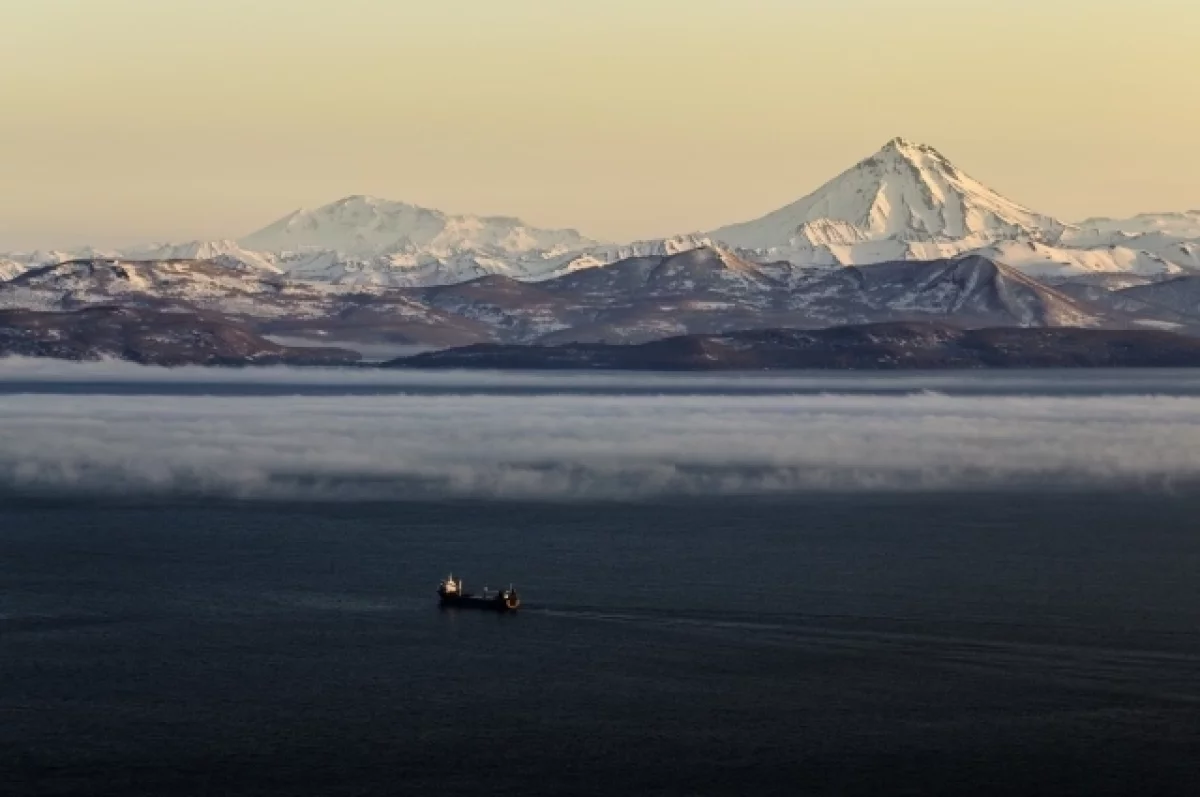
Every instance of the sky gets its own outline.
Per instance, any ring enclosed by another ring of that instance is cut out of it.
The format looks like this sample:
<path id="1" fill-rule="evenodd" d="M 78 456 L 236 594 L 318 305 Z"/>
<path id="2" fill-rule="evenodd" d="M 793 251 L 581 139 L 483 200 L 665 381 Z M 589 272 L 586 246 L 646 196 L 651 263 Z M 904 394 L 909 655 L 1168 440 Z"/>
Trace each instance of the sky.
<path id="1" fill-rule="evenodd" d="M 255 0 L 0 0 L 0 250 L 241 237 L 298 207 L 314 207 L 350 194 L 370 194 L 455 212 L 515 215 L 540 226 L 576 228 L 597 239 L 626 240 L 702 230 L 755 217 L 799 198 L 899 135 L 933 145 L 970 174 L 1016 201 L 1064 219 L 1200 208 L 1200 46 L 1200 3 L 1187 0 Z"/>

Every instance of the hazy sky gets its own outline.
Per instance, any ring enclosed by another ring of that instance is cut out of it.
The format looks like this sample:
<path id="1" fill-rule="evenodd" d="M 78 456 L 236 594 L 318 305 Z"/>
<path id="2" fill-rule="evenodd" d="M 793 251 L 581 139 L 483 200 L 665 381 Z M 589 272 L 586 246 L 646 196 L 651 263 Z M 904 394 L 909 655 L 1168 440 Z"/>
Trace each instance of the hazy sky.
<path id="1" fill-rule="evenodd" d="M 1200 207 L 1200 2 L 1183 0 L 0 0 L 0 248 L 242 236 L 293 209 L 363 192 L 458 212 L 513 214 L 543 226 L 574 226 L 598 238 L 625 239 L 705 229 L 759 215 L 805 194 L 898 134 L 934 145 L 967 171 L 1021 203 L 1066 218 Z"/>

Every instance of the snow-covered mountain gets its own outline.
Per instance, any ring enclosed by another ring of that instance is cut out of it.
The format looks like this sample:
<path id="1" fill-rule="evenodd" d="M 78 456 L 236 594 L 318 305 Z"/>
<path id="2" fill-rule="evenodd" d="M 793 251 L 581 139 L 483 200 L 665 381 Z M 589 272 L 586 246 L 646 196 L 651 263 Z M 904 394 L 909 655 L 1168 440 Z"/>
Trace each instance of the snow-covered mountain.
<path id="1" fill-rule="evenodd" d="M 540 279 L 550 279 L 586 269 L 606 266 L 629 258 L 666 257 L 702 248 L 708 248 L 732 251 L 730 247 L 700 235 L 692 234 L 660 239 L 641 240 L 626 244 L 599 245 L 580 252 L 576 252 L 558 260 Z"/>
<path id="2" fill-rule="evenodd" d="M 419 285 L 451 284 L 494 273 L 518 279 L 543 279 L 574 253 L 596 247 L 597 243 L 573 230 L 550 230 L 533 227 L 516 218 L 454 215 L 405 203 L 364 196 L 351 196 L 313 210 L 298 210 L 240 241 L 245 249 L 274 253 L 277 265 L 292 277 L 340 284 L 401 287 Z"/>
<path id="3" fill-rule="evenodd" d="M 1168 278 L 1185 272 L 1191 263 L 1180 265 L 1149 251 L 1132 247 L 1115 245 L 1086 247 L 1055 246 L 1031 240 L 1003 240 L 975 250 L 971 253 L 998 260 L 1031 276 L 1053 280 L 1068 279 L 1085 279 L 1090 276 L 1106 274 L 1157 279 Z"/>
<path id="4" fill-rule="evenodd" d="M 1096 250 L 1130 250 L 1148 255 L 1172 266 L 1170 273 L 1200 271 L 1200 211 L 1144 214 L 1128 219 L 1093 218 L 1080 222 L 1063 236 L 1063 246 Z"/>
<path id="5" fill-rule="evenodd" d="M 230 314 L 268 315 L 302 312 L 303 300 L 314 294 L 329 293 L 329 287 L 286 283 L 273 275 L 264 275 L 220 261 L 201 261 L 102 258 L 68 261 L 34 267 L 0 285 L 0 307 L 39 310 L 64 310 L 100 304 L 179 306 L 208 309 Z"/>
<path id="6" fill-rule="evenodd" d="M 379 287 L 413 287 L 454 284 L 489 275 L 501 275 L 516 279 L 531 281 L 551 276 L 570 255 L 555 257 L 545 253 L 526 255 L 511 255 L 478 251 L 464 251 L 438 254 L 417 248 L 369 257 L 354 256 L 331 250 L 278 253 L 275 261 L 280 269 L 293 279 L 310 280 L 344 286 Z"/>
<path id="7" fill-rule="evenodd" d="M 799 249 L 824 246 L 850 246 L 875 241 L 922 242 L 936 243 L 969 240 L 981 243 L 1004 238 L 1027 238 L 1055 242 L 1067 226 L 1051 217 L 1034 212 L 1002 196 L 970 177 L 931 147 L 896 138 L 884 148 L 804 198 L 759 219 L 721 228 L 708 235 L 737 247 L 754 250 Z"/>
<path id="8" fill-rule="evenodd" d="M 94 247 L 87 246 L 66 250 L 47 249 L 41 250 L 7 252 L 0 255 L 5 260 L 16 263 L 24 269 L 61 263 L 75 260 L 117 258 L 121 256 L 120 251 L 109 249 L 99 249 Z"/>
<path id="9" fill-rule="evenodd" d="M 249 250 L 228 239 L 213 241 L 195 241 L 179 244 L 159 244 L 125 249 L 120 253 L 122 258 L 152 261 L 187 260 L 211 260 L 227 262 L 231 265 L 239 264 L 248 268 L 270 274 L 281 274 L 282 270 L 276 263 L 277 257 L 269 252 L 258 252 Z"/>
<path id="10" fill-rule="evenodd" d="M 364 196 L 350 196 L 314 210 L 298 210 L 241 240 L 241 244 L 249 249 L 279 252 L 315 251 L 336 251 L 352 257 L 371 257 L 393 253 L 422 251 L 437 255 L 450 255 L 463 252 L 490 252 L 499 254 L 559 256 L 597 244 L 574 230 L 548 230 L 532 227 L 515 218 L 454 215 L 405 203 Z"/>
<path id="11" fill-rule="evenodd" d="M 1082 236 L 1094 235 L 1099 236 L 1120 234 L 1127 236 L 1158 234 L 1183 239 L 1200 240 L 1200 209 L 1182 212 L 1166 213 L 1145 213 L 1126 219 L 1117 219 L 1100 217 L 1087 219 L 1074 225 Z"/>
<path id="12" fill-rule="evenodd" d="M 573 230 L 536 229 L 514 218 L 453 215 L 411 204 L 355 195 L 312 210 L 299 210 L 238 241 L 222 240 L 132 247 L 118 251 L 83 249 L 0 255 L 0 280 L 11 279 L 28 268 L 77 260 L 201 260 L 262 274 L 347 289 L 373 290 L 450 285 L 491 275 L 535 283 L 633 258 L 667 257 L 698 248 L 717 249 L 766 267 L 793 283 L 811 269 L 981 256 L 1060 286 L 1074 280 L 1090 287 L 1120 287 L 1200 273 L 1200 212 L 1146 214 L 1129 219 L 1096 218 L 1070 225 L 1009 200 L 977 181 L 931 147 L 898 138 L 804 198 L 759 219 L 711 231 L 627 244 L 601 244 Z"/>
<path id="13" fill-rule="evenodd" d="M 126 260 L 115 258 L 75 260 L 32 268 L 0 285 L 0 311 L 68 312 L 100 307 L 116 307 L 184 314 L 208 313 L 249 324 L 260 333 L 320 339 L 326 335 L 361 341 L 455 345 L 487 338 L 488 328 L 476 322 L 432 307 L 411 290 L 358 288 L 292 280 L 240 266 L 220 257 L 214 260 Z"/>
<path id="14" fill-rule="evenodd" d="M 26 264 L 2 257 L 0 257 L 0 282 L 12 279 L 25 271 L 28 267 Z"/>
<path id="15" fill-rule="evenodd" d="M 896 138 L 876 153 L 804 198 L 759 219 L 714 230 L 705 237 L 725 242 L 761 260 L 786 261 L 798 266 L 831 267 L 906 261 L 927 261 L 973 255 L 989 258 L 1039 278 L 1093 280 L 1097 274 L 1119 274 L 1160 280 L 1200 270 L 1200 212 L 1142 215 L 1129 220 L 1091 219 L 1074 226 L 1036 212 L 1006 198 L 965 173 L 932 147 Z"/>
<path id="16" fill-rule="evenodd" d="M 282 274 L 282 270 L 276 264 L 278 258 L 274 253 L 249 251 L 231 240 L 197 241 L 174 244 L 142 244 L 120 249 L 101 249 L 87 247 L 65 250 L 38 250 L 0 255 L 0 280 L 12 277 L 31 269 L 77 261 L 93 261 L 114 260 L 159 262 L 175 260 L 201 260 L 221 263 L 236 270 L 248 270 L 270 275 Z"/>

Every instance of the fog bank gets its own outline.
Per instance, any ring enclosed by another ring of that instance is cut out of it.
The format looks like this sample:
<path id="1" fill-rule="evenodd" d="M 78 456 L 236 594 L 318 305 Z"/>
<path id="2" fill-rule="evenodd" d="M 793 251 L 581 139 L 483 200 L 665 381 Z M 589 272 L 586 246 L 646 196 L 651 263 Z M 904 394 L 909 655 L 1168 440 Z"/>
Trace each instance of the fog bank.
<path id="1" fill-rule="evenodd" d="M 1200 474 L 1200 398 L 1151 396 L 1073 398 L 918 395 L 892 396 L 601 396 L 552 394 L 527 396 L 450 395 L 206 397 L 8 395 L 0 398 L 0 491 L 23 493 L 126 495 L 207 495 L 244 498 L 353 500 L 446 497 L 534 499 L 640 499 L 664 496 L 777 495 L 803 491 L 946 490 L 1108 486 L 1119 488 L 1186 489 Z"/>

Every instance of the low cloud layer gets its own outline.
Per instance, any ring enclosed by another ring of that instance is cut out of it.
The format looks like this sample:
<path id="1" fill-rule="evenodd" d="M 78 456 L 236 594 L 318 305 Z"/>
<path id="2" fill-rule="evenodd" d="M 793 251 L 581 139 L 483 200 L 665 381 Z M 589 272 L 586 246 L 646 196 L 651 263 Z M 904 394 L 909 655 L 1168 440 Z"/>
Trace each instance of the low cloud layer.
<path id="1" fill-rule="evenodd" d="M 1186 490 L 1200 475 L 1200 398 L 1155 396 L 1047 397 L 960 397 L 920 394 L 901 396 L 759 396 L 417 395 L 306 397 L 203 397 L 12 395 L 0 397 L 0 490 L 10 493 L 190 495 L 288 499 L 396 499 L 425 496 L 530 499 L 640 499 L 660 496 L 774 494 L 811 491 L 1002 489 L 1017 487 L 1125 487 Z"/>

